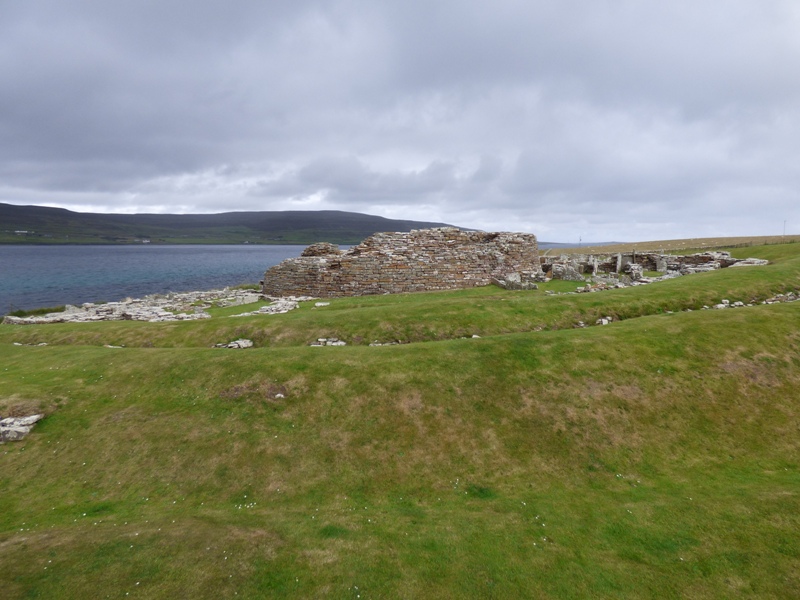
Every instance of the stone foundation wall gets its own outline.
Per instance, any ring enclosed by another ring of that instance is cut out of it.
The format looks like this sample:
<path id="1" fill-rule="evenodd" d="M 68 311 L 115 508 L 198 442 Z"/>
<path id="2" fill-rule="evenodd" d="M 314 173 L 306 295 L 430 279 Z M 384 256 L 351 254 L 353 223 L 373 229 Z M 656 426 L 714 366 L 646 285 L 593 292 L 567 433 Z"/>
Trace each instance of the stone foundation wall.
<path id="1" fill-rule="evenodd" d="M 626 252 L 608 255 L 575 254 L 556 256 L 544 256 L 540 259 L 543 272 L 555 279 L 580 280 L 582 275 L 617 274 L 624 273 L 631 274 L 635 280 L 640 277 L 643 271 L 655 271 L 660 273 L 679 272 L 683 274 L 729 267 L 738 265 L 742 266 L 767 263 L 756 259 L 735 259 L 727 252 L 717 251 L 699 253 L 688 255 L 668 255 L 653 253 Z"/>
<path id="2" fill-rule="evenodd" d="M 262 285 L 262 292 L 269 296 L 297 296 L 332 297 L 456 289 L 487 285 L 494 280 L 507 280 L 509 275 L 516 274 L 525 281 L 541 275 L 536 237 L 532 234 L 471 232 L 453 228 L 437 228 L 400 233 L 377 233 L 343 254 L 334 247 L 315 244 L 300 257 L 284 261 L 266 271 Z"/>

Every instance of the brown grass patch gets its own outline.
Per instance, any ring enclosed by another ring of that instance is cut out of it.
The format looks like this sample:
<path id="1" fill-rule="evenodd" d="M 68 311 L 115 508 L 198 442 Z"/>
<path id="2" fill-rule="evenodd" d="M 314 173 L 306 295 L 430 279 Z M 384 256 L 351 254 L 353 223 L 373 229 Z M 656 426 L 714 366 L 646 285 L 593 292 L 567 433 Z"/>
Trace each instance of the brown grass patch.
<path id="1" fill-rule="evenodd" d="M 594 447 L 598 444 L 616 448 L 627 447 L 636 450 L 644 447 L 644 441 L 633 415 L 641 415 L 641 409 L 645 408 L 645 413 L 662 405 L 662 398 L 646 394 L 638 385 L 587 380 L 577 394 L 568 384 L 549 383 L 544 390 L 537 392 L 526 391 L 522 393 L 522 404 L 517 413 L 540 421 L 556 434 L 568 435 L 573 442 L 582 447 Z M 635 404 L 638 410 L 628 410 L 628 403 Z"/>
<path id="2" fill-rule="evenodd" d="M 588 380 L 583 386 L 578 394 L 582 397 L 587 397 L 593 400 L 600 400 L 612 397 L 628 401 L 637 401 L 643 398 L 645 395 L 641 388 L 635 384 L 619 384 L 612 382 L 600 382 L 596 380 Z"/>
<path id="3" fill-rule="evenodd" d="M 774 369 L 765 359 L 779 360 L 769 355 L 763 354 L 755 356 L 754 359 L 747 359 L 736 357 L 731 357 L 727 360 L 719 364 L 719 369 L 729 375 L 737 376 L 752 384 L 763 387 L 775 387 L 780 386 L 781 382 Z M 762 360 L 754 360 L 759 358 Z"/>
<path id="4" fill-rule="evenodd" d="M 315 566 L 328 565 L 339 561 L 339 553 L 330 548 L 325 549 L 317 549 L 307 550 L 302 553 L 304 557 L 308 560 L 309 564 Z"/>
<path id="5" fill-rule="evenodd" d="M 51 400 L 24 398 L 15 393 L 14 395 L 0 398 L 0 418 L 15 417 L 22 417 L 37 414 L 45 414 L 46 416 L 52 413 L 56 408 L 55 402 Z"/>
<path id="6" fill-rule="evenodd" d="M 274 381 L 252 381 L 246 383 L 234 385 L 221 391 L 219 394 L 220 399 L 229 400 L 260 401 L 275 402 L 280 400 L 289 396 L 289 392 L 287 386 Z"/>
<path id="7" fill-rule="evenodd" d="M 422 397 L 420 392 L 416 390 L 410 394 L 405 394 L 398 400 L 397 405 L 404 414 L 409 417 L 412 417 L 420 412 L 424 406 L 422 401 Z"/>
<path id="8" fill-rule="evenodd" d="M 306 376 L 300 374 L 296 375 L 285 382 L 286 387 L 293 395 L 297 396 L 305 394 L 308 390 L 308 385 Z"/>
<path id="9" fill-rule="evenodd" d="M 328 385 L 332 391 L 339 392 L 347 388 L 350 382 L 345 378 L 340 376 L 335 376 L 329 380 Z"/>

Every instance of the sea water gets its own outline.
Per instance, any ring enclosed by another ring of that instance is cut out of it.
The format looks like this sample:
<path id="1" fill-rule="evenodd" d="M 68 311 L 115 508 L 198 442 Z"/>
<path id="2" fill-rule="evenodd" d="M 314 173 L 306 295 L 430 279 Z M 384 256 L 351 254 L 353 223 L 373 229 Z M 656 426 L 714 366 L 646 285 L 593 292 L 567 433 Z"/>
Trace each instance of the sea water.
<path id="1" fill-rule="evenodd" d="M 287 258 L 299 256 L 305 246 L 285 245 L 143 245 L 110 246 L 86 245 L 41 246 L 25 245 L 0 245 L 0 315 L 22 308 L 29 309 L 87 302 L 112 301 L 158 293 L 216 289 L 246 283 L 258 283 L 268 268 Z"/>

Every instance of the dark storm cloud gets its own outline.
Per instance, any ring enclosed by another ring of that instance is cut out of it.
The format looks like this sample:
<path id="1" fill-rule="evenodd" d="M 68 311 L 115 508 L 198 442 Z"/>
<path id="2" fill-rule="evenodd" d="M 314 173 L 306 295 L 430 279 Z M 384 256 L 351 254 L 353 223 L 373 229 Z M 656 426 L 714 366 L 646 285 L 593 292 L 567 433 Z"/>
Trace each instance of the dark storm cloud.
<path id="1" fill-rule="evenodd" d="M 490 229 L 528 229 L 550 239 L 570 239 L 591 228 L 595 239 L 761 233 L 778 233 L 784 218 L 799 228 L 798 175 L 800 116 L 800 11 L 793 2 L 589 2 L 453 1 L 372 3 L 361 0 L 208 2 L 0 1 L 0 201 L 58 205 L 76 209 L 176 212 L 305 208 L 338 208 L 413 219 L 437 220 Z"/>

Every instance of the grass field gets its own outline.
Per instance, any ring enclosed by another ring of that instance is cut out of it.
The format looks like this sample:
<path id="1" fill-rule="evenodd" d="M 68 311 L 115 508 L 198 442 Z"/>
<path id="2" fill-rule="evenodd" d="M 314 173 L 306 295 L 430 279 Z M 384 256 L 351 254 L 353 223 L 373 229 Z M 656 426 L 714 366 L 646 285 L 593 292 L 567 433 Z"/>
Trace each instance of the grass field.
<path id="1" fill-rule="evenodd" d="M 0 446 L 0 589 L 5 598 L 800 598 L 800 302 L 721 310 L 697 310 L 725 299 L 751 302 L 800 287 L 800 244 L 745 247 L 734 254 L 769 258 L 770 266 L 722 270 L 635 288 L 580 295 L 504 291 L 493 287 L 456 292 L 339 299 L 320 309 L 309 303 L 288 314 L 228 319 L 242 308 L 218 309 L 211 320 L 179 323 L 109 322 L 0 328 L 0 416 L 41 410 L 49 414 L 25 441 Z M 252 350 L 221 350 L 210 346 L 242 337 L 256 341 Z M 319 337 L 340 337 L 348 347 L 311 348 L 306 344 Z M 616 320 L 607 327 L 574 328 L 606 314 Z M 575 285 L 554 281 L 549 289 L 569 292 Z M 403 341 L 403 345 L 368 347 L 374 341 Z"/>

